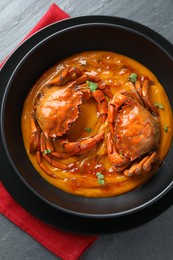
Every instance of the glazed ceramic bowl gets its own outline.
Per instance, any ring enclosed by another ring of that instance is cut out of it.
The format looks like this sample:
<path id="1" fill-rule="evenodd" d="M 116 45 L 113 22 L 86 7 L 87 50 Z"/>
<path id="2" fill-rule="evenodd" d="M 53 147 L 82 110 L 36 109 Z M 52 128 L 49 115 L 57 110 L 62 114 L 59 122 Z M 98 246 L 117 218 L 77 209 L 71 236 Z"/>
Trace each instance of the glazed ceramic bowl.
<path id="1" fill-rule="evenodd" d="M 173 181 L 173 166 L 172 162 L 173 154 L 173 149 L 171 148 L 163 164 L 154 178 L 145 185 L 138 189 L 123 195 L 111 198 L 96 199 L 86 198 L 71 195 L 54 187 L 45 181 L 35 170 L 29 160 L 24 147 L 21 130 L 21 116 L 23 104 L 28 93 L 34 83 L 42 74 L 46 70 L 62 59 L 78 52 L 89 50 L 106 50 L 120 53 L 128 56 L 138 61 L 150 69 L 157 77 L 166 90 L 169 100 L 173 100 L 173 90 L 172 86 L 173 80 L 173 48 L 171 44 L 161 36 L 146 27 L 134 22 L 124 19 L 114 17 L 98 16 L 89 16 L 69 19 L 49 26 L 34 35 L 18 47 L 3 66 L 0 76 L 1 116 L 1 168 L 0 172 L 2 182 L 12 196 L 25 208 L 38 217 L 53 225 L 59 226 L 59 220 L 55 216 L 59 216 L 63 214 L 74 220 L 78 218 L 87 219 L 101 219 L 106 220 L 112 218 L 120 218 L 134 213 L 145 208 L 158 200 L 172 187 Z M 49 209 L 50 215 L 45 210 Z"/>

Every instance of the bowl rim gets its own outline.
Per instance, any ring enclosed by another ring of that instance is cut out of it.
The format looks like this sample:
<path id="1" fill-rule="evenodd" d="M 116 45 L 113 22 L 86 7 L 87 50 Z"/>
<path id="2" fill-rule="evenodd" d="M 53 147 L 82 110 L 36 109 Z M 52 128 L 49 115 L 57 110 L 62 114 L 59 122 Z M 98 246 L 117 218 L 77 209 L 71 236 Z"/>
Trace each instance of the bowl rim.
<path id="1" fill-rule="evenodd" d="M 5 93 L 9 90 L 6 88 L 7 82 L 11 80 L 12 74 L 10 79 L 5 75 L 10 67 L 10 71 L 14 73 L 17 69 L 22 63 L 26 56 L 36 48 L 42 42 L 49 39 L 49 37 L 53 37 L 57 34 L 65 30 L 68 30 L 75 26 L 81 25 L 94 24 L 103 24 L 110 25 L 127 28 L 127 27 L 138 32 L 154 42 L 156 44 L 173 60 L 173 48 L 172 44 L 163 37 L 154 31 L 145 26 L 131 20 L 123 18 L 110 16 L 84 16 L 80 17 L 70 18 L 63 21 L 57 22 L 47 26 L 34 34 L 27 39 L 16 49 L 14 51 L 6 61 L 3 65 L 0 74 L 0 80 L 4 77 L 3 81 L 2 79 L 3 86 L 0 93 Z M 63 211 L 68 214 L 77 215 L 89 218 L 112 218 L 119 217 L 131 214 L 144 208 L 151 205 L 162 197 L 171 189 L 173 185 L 173 181 L 156 196 L 148 201 L 135 208 L 118 213 L 102 214 L 96 214 L 82 213 L 59 207 L 50 202 L 51 206 Z M 5 146 L 4 139 L 3 140 L 4 135 L 2 127 L 3 104 L 4 100 L 4 94 L 0 98 L 1 106 L 1 141 L 3 146 Z M 17 197 L 14 195 L 14 191 L 9 184 L 3 177 L 2 182 L 12 196 Z M 47 204 L 47 199 L 41 197 L 37 192 L 30 187 L 33 193 L 35 193 L 41 199 Z M 22 176 L 19 176 L 26 186 L 28 185 L 25 181 Z M 17 199 L 20 204 L 20 200 L 18 197 Z M 38 42 L 37 46 L 34 44 Z M 42 40 L 40 43 L 40 38 Z M 14 63 L 14 58 L 16 60 Z M 23 56 L 23 59 L 20 57 Z M 32 44 L 32 48 L 30 47 Z"/>

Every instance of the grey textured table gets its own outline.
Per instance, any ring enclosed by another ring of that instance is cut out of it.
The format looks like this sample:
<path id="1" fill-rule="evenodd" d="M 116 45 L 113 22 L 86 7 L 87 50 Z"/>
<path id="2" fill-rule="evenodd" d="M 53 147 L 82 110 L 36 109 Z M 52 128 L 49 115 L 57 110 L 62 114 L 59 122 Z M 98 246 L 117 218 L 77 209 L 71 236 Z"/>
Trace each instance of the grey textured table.
<path id="1" fill-rule="evenodd" d="M 106 260 L 110 259 L 123 260 L 130 259 L 135 260 L 142 259 L 151 260 L 155 259 L 160 260 L 166 260 L 173 259 L 173 209 L 171 192 L 165 201 L 165 204 L 169 198 L 168 206 L 153 218 L 147 221 L 143 224 L 132 229 L 106 235 L 100 235 L 99 239 L 89 248 L 81 258 L 82 260 L 93 259 Z M 54 2 L 73 17 L 84 15 L 109 15 L 127 18 L 138 22 L 147 26 L 156 31 L 173 43 L 173 1 L 171 0 L 115 0 L 74 0 L 55 0 Z M 38 0 L 22 1 L 24 0 L 0 0 L 0 62 L 4 59 L 23 38 L 41 17 L 46 11 L 53 1 L 45 0 L 44 1 Z M 51 260 L 58 259 L 33 239 L 5 218 L 4 216 L 0 215 L 0 259 L 9 260 L 14 259 L 19 260 L 40 259 Z"/>

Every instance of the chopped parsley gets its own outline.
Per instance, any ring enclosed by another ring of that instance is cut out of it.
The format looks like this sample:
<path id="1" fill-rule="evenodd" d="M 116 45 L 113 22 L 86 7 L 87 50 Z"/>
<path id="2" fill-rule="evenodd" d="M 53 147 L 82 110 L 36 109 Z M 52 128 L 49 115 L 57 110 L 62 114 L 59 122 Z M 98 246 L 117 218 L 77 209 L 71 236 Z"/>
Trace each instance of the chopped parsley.
<path id="1" fill-rule="evenodd" d="M 157 102 L 155 102 L 154 105 L 155 106 L 163 110 L 164 108 L 165 107 L 161 104 Z"/>
<path id="2" fill-rule="evenodd" d="M 92 92 L 96 91 L 97 87 L 98 89 L 98 84 L 90 81 L 86 81 L 86 83 L 87 83 L 89 87 Z"/>
<path id="3" fill-rule="evenodd" d="M 92 128 L 86 127 L 85 126 L 84 130 L 89 133 L 92 131 Z"/>
<path id="4" fill-rule="evenodd" d="M 103 179 L 104 180 L 98 179 L 98 183 L 101 185 L 104 185 L 105 184 L 105 180 Z"/>
<path id="5" fill-rule="evenodd" d="M 105 184 L 104 175 L 100 172 L 98 172 L 96 173 L 98 184 L 103 185 Z"/>
<path id="6" fill-rule="evenodd" d="M 168 128 L 169 127 L 165 126 L 163 128 L 165 132 L 168 132 Z"/>
<path id="7" fill-rule="evenodd" d="M 49 149 L 46 150 L 46 149 L 42 152 L 45 154 L 50 154 L 52 151 Z"/>
<path id="8" fill-rule="evenodd" d="M 135 83 L 137 80 L 137 74 L 135 73 L 131 73 L 128 78 L 132 83 Z"/>

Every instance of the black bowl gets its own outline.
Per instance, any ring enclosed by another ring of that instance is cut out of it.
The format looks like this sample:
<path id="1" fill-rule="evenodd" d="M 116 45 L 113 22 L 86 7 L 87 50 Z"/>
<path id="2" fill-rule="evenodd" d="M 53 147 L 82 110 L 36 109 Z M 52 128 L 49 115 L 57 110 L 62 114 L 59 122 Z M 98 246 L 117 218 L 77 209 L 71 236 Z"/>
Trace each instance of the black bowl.
<path id="1" fill-rule="evenodd" d="M 1 169 L 0 173 L 2 182 L 12 196 L 25 208 L 38 217 L 55 226 L 60 226 L 59 220 L 55 220 L 57 214 L 61 215 L 64 214 L 72 219 L 103 220 L 119 218 L 129 215 L 143 209 L 152 204 L 162 197 L 173 185 L 173 166 L 172 162 L 173 154 L 173 149 L 171 148 L 163 164 L 154 178 L 145 185 L 138 189 L 123 195 L 111 198 L 96 199 L 86 198 L 71 195 L 56 188 L 45 181 L 35 170 L 29 160 L 24 147 L 21 130 L 21 114 L 24 101 L 29 91 L 35 82 L 44 72 L 58 61 L 64 58 L 81 51 L 92 50 L 106 50 L 120 53 L 128 56 L 140 62 L 151 70 L 157 77 L 165 89 L 170 100 L 173 100 L 173 90 L 172 86 L 173 78 L 173 46 L 161 36 L 146 27 L 134 22 L 120 18 L 101 16 L 89 16 L 69 19 L 49 26 L 34 35 L 17 48 L 4 65 L 0 74 L 1 89 L 0 87 L 1 107 Z M 51 217 L 45 210 L 49 209 Z M 67 223 L 63 225 L 69 228 Z"/>

